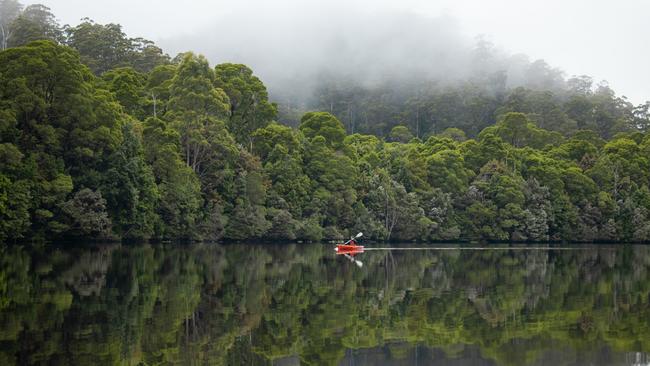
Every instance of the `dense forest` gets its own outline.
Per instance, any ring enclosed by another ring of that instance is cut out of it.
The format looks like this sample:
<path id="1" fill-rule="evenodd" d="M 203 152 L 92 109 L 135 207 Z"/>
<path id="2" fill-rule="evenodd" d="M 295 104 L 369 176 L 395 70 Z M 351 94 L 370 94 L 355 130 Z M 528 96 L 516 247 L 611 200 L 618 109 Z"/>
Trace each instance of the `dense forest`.
<path id="1" fill-rule="evenodd" d="M 451 240 L 538 241 L 650 241 L 650 103 L 634 106 L 603 83 L 596 85 L 586 76 L 567 79 L 540 60 L 526 65 L 526 86 L 510 87 L 503 72 L 489 69 L 454 85 L 426 80 L 365 86 L 333 78 L 322 81 L 310 102 L 298 107 L 273 103 L 263 82 L 244 64 L 227 63 L 211 66 L 205 57 L 187 51 L 172 58 L 150 40 L 128 37 L 117 24 L 98 24 L 87 18 L 75 26 L 61 26 L 46 5 L 23 6 L 15 0 L 0 0 L 0 241 L 47 240 L 66 238 L 208 240 L 270 239 L 315 241 L 340 238 L 360 230 L 374 240 L 417 241 Z M 477 54 L 484 54 L 485 44 L 477 45 Z"/>
<path id="2" fill-rule="evenodd" d="M 555 365 L 631 365 L 647 359 L 650 348 L 650 310 L 647 303 L 650 292 L 650 246 L 597 247 L 567 251 L 463 251 L 377 252 L 364 254 L 366 265 L 362 271 L 340 258 L 337 264 L 330 247 L 319 245 L 127 245 L 113 244 L 106 246 L 64 247 L 46 246 L 30 249 L 21 245 L 0 248 L 0 364 L 5 365 L 69 364 L 113 365 L 117 364 L 304 365 L 382 364 L 366 357 L 353 364 L 346 350 L 362 351 L 378 347 L 398 365 L 411 365 L 415 346 L 423 356 L 427 349 L 435 349 L 442 364 L 469 357 L 488 361 L 464 364 L 499 365 L 548 364 L 550 358 Z"/>

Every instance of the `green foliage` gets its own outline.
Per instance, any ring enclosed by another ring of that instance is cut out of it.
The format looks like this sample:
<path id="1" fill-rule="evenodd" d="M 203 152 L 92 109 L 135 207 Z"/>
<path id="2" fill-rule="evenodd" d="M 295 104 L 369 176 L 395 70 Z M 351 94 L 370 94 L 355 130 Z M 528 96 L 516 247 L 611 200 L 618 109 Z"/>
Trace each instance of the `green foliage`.
<path id="1" fill-rule="evenodd" d="M 513 90 L 508 96 L 501 107 L 495 111 L 497 116 L 504 115 L 510 112 L 518 112 L 524 114 L 539 127 L 548 130 L 566 133 L 576 130 L 577 124 L 574 120 L 570 119 L 562 107 L 562 99 L 556 96 L 550 91 L 535 91 L 520 87 Z"/>
<path id="2" fill-rule="evenodd" d="M 20 14 L 22 10 L 22 4 L 16 0 L 0 0 L 0 51 L 5 50 L 8 46 L 8 41 L 10 37 L 13 32 L 11 28 L 12 23 Z"/>
<path id="3" fill-rule="evenodd" d="M 225 236 L 227 239 L 240 240 L 262 237 L 269 228 L 270 224 L 266 219 L 264 209 L 256 205 L 254 205 L 239 198 L 235 203 L 232 211 L 229 216 L 229 220 L 225 230 Z"/>
<path id="4" fill-rule="evenodd" d="M 77 192 L 72 199 L 65 202 L 61 205 L 62 211 L 70 218 L 69 229 L 69 233 L 81 236 L 96 236 L 105 235 L 110 232 L 111 222 L 106 211 L 106 200 L 102 198 L 101 193 L 86 188 Z"/>
<path id="5" fill-rule="evenodd" d="M 24 181 L 12 182 L 4 175 L 0 174 L 0 241 L 21 238 L 30 226 L 30 215 L 29 210 L 31 206 L 30 193 L 28 183 Z"/>
<path id="6" fill-rule="evenodd" d="M 204 57 L 187 54 L 178 67 L 170 87 L 171 92 L 168 110 L 165 117 L 172 121 L 172 125 L 180 134 L 181 151 L 186 164 L 191 167 L 198 176 L 202 177 L 208 174 L 211 167 L 210 161 L 215 158 L 215 154 L 224 153 L 220 150 L 228 149 L 233 145 L 232 138 L 226 131 L 224 120 L 229 112 L 228 96 L 222 90 L 214 87 L 214 71 L 210 69 L 207 61 Z"/>
<path id="7" fill-rule="evenodd" d="M 100 189 L 107 202 L 108 210 L 114 219 L 117 234 L 124 238 L 147 239 L 153 235 L 158 218 L 155 211 L 159 198 L 159 192 L 154 180 L 153 173 L 150 166 L 146 164 L 140 136 L 137 136 L 131 123 L 126 123 L 123 128 L 123 134 L 124 138 L 121 144 L 109 159 L 109 167 L 105 175 L 104 181 Z"/>
<path id="8" fill-rule="evenodd" d="M 317 242 L 323 239 L 323 229 L 320 225 L 317 217 L 313 216 L 302 221 L 299 225 L 297 236 L 298 239 L 306 240 L 310 242 Z"/>
<path id="9" fill-rule="evenodd" d="M 409 141 L 414 137 L 413 135 L 406 126 L 394 126 L 389 135 L 389 140 L 394 142 L 398 142 L 405 143 Z"/>
<path id="10" fill-rule="evenodd" d="M 6 76 L 0 83 L 2 117 L 3 143 L 2 154 L 7 158 L 3 171 L 12 184 L 20 188 L 15 190 L 15 202 L 19 205 L 26 200 L 20 197 L 28 196 L 31 227 L 31 236 L 57 235 L 68 229 L 61 221 L 63 217 L 60 207 L 74 187 L 98 188 L 110 155 L 115 149 L 121 136 L 119 125 L 122 121 L 119 108 L 106 92 L 94 86 L 94 79 L 85 66 L 81 64 L 77 54 L 70 49 L 47 41 L 38 41 L 23 47 L 9 49 L 0 54 L 0 74 Z M 14 236 L 21 236 L 27 228 L 22 224 Z"/>
<path id="11" fill-rule="evenodd" d="M 458 142 L 462 142 L 466 140 L 468 140 L 464 131 L 460 129 L 452 127 L 451 127 L 446 129 L 439 135 L 441 136 L 450 138 Z"/>
<path id="12" fill-rule="evenodd" d="M 286 210 L 276 209 L 267 209 L 267 218 L 270 222 L 270 226 L 265 236 L 271 239 L 278 240 L 292 240 L 296 239 L 296 233 L 297 223 L 293 218 L 290 212 Z"/>
<path id="13" fill-rule="evenodd" d="M 145 112 L 144 108 L 146 103 L 144 90 L 145 76 L 139 73 L 130 67 L 124 68 L 117 68 L 106 72 L 102 75 L 102 79 L 106 82 L 106 89 L 111 91 L 122 106 L 125 112 L 141 120 L 145 118 Z"/>
<path id="14" fill-rule="evenodd" d="M 23 46 L 33 41 L 42 40 L 60 41 L 63 35 L 61 28 L 48 7 L 40 4 L 34 4 L 26 7 L 18 16 L 13 19 L 4 32 L 6 32 L 6 47 L 2 48 Z M 9 16 L 12 17 L 12 10 L 15 11 L 16 5 L 9 4 Z"/>
<path id="15" fill-rule="evenodd" d="M 143 140 L 144 155 L 147 163 L 151 165 L 154 177 L 160 193 L 160 202 L 157 210 L 162 222 L 157 234 L 162 237 L 197 239 L 201 237 L 200 232 L 197 228 L 201 221 L 202 216 L 200 211 L 203 204 L 200 183 L 195 173 L 181 160 L 179 146 L 179 134 L 160 119 L 150 118 L 144 123 Z"/>
<path id="16" fill-rule="evenodd" d="M 326 112 L 309 112 L 303 115 L 299 128 L 306 138 L 313 139 L 319 136 L 323 138 L 324 142 L 330 147 L 339 148 L 345 137 L 345 130 L 342 123 L 337 118 L 331 114 Z"/>
<path id="17" fill-rule="evenodd" d="M 489 127 L 482 131 L 478 138 L 481 139 L 488 134 L 493 133 L 500 137 L 506 142 L 516 147 L 529 146 L 535 148 L 540 149 L 549 144 L 555 145 L 562 140 L 562 136 L 558 133 L 548 131 L 538 128 L 522 113 L 508 112 L 494 127 Z"/>
<path id="18" fill-rule="evenodd" d="M 163 115 L 166 110 L 166 104 L 170 97 L 170 86 L 177 68 L 173 65 L 162 65 L 154 68 L 148 75 L 146 87 L 147 93 L 147 97 L 150 97 L 151 109 L 151 113 L 154 117 L 158 117 L 158 115 Z"/>
<path id="19" fill-rule="evenodd" d="M 253 146 L 253 152 L 264 161 L 269 158 L 273 151 L 275 149 L 279 146 L 283 147 L 288 151 L 284 154 L 290 154 L 299 153 L 300 147 L 300 142 L 296 132 L 292 128 L 275 123 L 272 123 L 265 127 L 252 132 Z"/>
<path id="20" fill-rule="evenodd" d="M 228 121 L 228 127 L 230 132 L 238 142 L 250 145 L 252 142 L 251 135 L 256 129 L 264 127 L 276 117 L 277 111 L 276 106 L 268 101 L 268 94 L 266 88 L 259 78 L 253 75 L 253 71 L 245 65 L 228 63 L 217 65 L 215 69 L 215 86 L 223 90 L 227 94 L 230 105 L 230 115 Z"/>
<path id="21" fill-rule="evenodd" d="M 431 135 L 443 133 L 447 128 L 456 128 L 472 138 L 510 112 L 522 113 L 539 128 L 569 136 L 580 130 L 591 130 L 603 138 L 610 138 L 620 132 L 646 131 L 650 118 L 648 103 L 634 106 L 623 97 L 619 97 L 604 83 L 594 86 L 590 77 L 582 76 L 565 80 L 560 70 L 550 68 L 543 60 L 537 60 L 521 71 L 525 87 L 509 88 L 508 72 L 493 71 L 494 65 L 478 67 L 482 71 L 467 80 L 458 80 L 452 84 L 435 80 L 401 77 L 396 80 L 389 76 L 386 81 L 369 86 L 348 77 L 344 80 L 334 77 L 316 81 L 316 97 L 305 101 L 306 106 L 302 110 L 318 110 L 329 111 L 342 121 L 348 132 L 368 134 L 389 137 L 393 127 L 401 125 L 407 126 L 417 138 L 426 138 Z M 282 105 L 280 119 L 294 123 L 295 113 L 294 100 L 288 104 Z M 493 51 L 479 47 L 482 53 L 475 61 L 479 63 L 494 59 Z"/>
<path id="22" fill-rule="evenodd" d="M 169 57 L 158 47 L 150 41 L 140 38 L 127 38 L 120 25 L 111 23 L 103 25 L 86 18 L 78 25 L 74 27 L 67 27 L 65 31 L 67 36 L 66 44 L 78 51 L 83 62 L 96 74 L 101 74 L 114 68 L 129 66 L 140 72 L 148 72 L 157 66 L 169 63 Z"/>

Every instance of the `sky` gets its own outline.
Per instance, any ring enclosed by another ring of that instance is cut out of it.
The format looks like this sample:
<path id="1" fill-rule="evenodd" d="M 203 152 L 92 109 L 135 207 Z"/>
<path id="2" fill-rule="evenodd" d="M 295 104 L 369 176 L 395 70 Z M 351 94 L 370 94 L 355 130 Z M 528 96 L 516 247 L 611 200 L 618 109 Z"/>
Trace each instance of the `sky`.
<path id="1" fill-rule="evenodd" d="M 384 46 L 375 38 L 363 35 L 376 32 L 396 43 L 405 40 L 394 52 L 406 52 L 417 47 L 414 38 L 402 37 L 400 31 L 408 32 L 410 27 L 433 33 L 430 38 L 440 46 L 454 49 L 454 43 L 471 41 L 481 36 L 509 54 L 527 54 L 531 60 L 543 59 L 552 66 L 562 69 L 567 76 L 587 74 L 596 81 L 607 80 L 612 88 L 635 104 L 650 100 L 650 21 L 650 1 L 642 0 L 547 0 L 543 1 L 509 0 L 319 0 L 315 1 L 305 0 L 188 0 L 184 1 L 150 0 L 41 0 L 49 6 L 62 24 L 77 24 L 81 18 L 88 17 L 100 23 L 112 22 L 122 24 L 127 34 L 132 37 L 141 36 L 155 41 L 170 55 L 189 50 L 204 54 L 214 63 L 227 61 L 249 63 L 264 81 L 274 78 L 271 73 L 315 63 L 330 64 L 336 59 L 317 50 L 322 42 L 337 42 L 363 54 L 357 60 L 364 62 L 379 56 L 371 54 Z M 435 19 L 437 26 L 423 27 L 418 19 Z M 381 54 L 381 62 L 388 62 L 398 56 Z M 453 67 L 453 61 L 449 61 L 445 67 Z M 23 1 L 28 4 L 40 1 Z M 294 65 L 289 60 L 299 60 Z"/>

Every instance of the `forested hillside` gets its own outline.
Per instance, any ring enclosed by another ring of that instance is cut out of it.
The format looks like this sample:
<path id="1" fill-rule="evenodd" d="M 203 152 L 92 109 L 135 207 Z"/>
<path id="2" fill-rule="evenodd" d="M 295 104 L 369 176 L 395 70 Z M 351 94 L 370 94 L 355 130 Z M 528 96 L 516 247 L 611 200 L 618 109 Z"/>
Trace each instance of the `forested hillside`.
<path id="1" fill-rule="evenodd" d="M 99 24 L 87 19 L 78 25 L 61 27 L 45 5 L 22 6 L 14 0 L 1 0 L 0 9 L 2 48 L 0 55 L 0 235 L 2 241 L 72 238 L 235 240 L 259 238 L 279 240 L 315 240 L 340 238 L 360 230 L 375 240 L 493 240 L 650 241 L 650 103 L 635 107 L 604 84 L 594 87 L 588 76 L 565 80 L 540 63 L 532 63 L 530 87 L 509 88 L 498 71 L 454 85 L 443 85 L 430 81 L 368 87 L 324 81 L 317 91 L 314 104 L 295 109 L 271 102 L 265 86 L 248 66 L 230 63 L 211 66 L 204 57 L 188 52 L 171 58 L 151 41 L 127 37 L 118 24 Z"/>

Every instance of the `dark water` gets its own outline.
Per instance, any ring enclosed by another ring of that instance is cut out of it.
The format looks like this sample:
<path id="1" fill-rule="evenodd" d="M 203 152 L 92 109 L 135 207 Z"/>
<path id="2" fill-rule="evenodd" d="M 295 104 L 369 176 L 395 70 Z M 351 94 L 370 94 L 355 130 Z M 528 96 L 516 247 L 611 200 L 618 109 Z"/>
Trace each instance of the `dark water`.
<path id="1" fill-rule="evenodd" d="M 357 257 L 365 263 L 361 269 L 343 257 L 336 257 L 330 245 L 107 245 L 88 248 L 53 246 L 37 249 L 15 246 L 0 249 L 0 365 L 29 364 L 76 365 L 125 364 L 318 365 L 640 365 L 650 363 L 650 246 L 593 246 L 567 250 L 477 250 L 371 251 Z"/>

